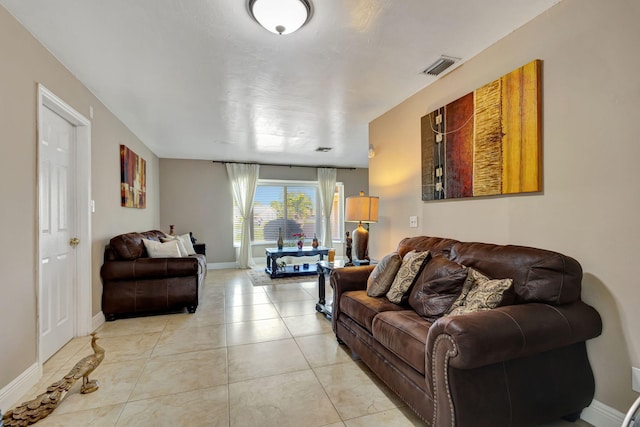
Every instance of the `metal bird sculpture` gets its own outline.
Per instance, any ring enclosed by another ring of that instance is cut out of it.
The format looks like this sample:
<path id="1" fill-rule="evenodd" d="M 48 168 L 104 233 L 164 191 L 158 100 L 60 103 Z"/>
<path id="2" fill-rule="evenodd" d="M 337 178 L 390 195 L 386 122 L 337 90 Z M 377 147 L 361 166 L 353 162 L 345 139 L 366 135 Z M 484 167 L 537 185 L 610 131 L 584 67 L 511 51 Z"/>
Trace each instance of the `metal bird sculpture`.
<path id="1" fill-rule="evenodd" d="M 59 404 L 76 381 L 82 378 L 81 394 L 85 394 L 93 392 L 99 388 L 99 384 L 97 380 L 90 380 L 89 376 L 100 364 L 103 360 L 105 355 L 105 350 L 95 342 L 99 339 L 94 332 L 92 335 L 91 346 L 95 354 L 84 357 L 72 368 L 70 372 L 61 379 L 55 382 L 48 387 L 45 393 L 39 395 L 31 401 L 25 402 L 4 414 L 2 418 L 4 427 L 21 427 L 33 424 L 49 415 Z"/>

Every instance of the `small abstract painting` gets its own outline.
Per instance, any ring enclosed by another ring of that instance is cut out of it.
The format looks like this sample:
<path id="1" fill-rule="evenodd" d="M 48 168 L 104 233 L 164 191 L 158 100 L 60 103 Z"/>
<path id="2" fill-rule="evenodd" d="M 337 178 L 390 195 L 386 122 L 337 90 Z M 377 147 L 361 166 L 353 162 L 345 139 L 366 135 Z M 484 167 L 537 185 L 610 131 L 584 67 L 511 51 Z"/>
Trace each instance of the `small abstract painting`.
<path id="1" fill-rule="evenodd" d="M 124 145 L 120 145 L 121 171 L 121 206 L 141 209 L 146 208 L 146 161 Z"/>
<path id="2" fill-rule="evenodd" d="M 500 195 L 542 191 L 541 112 L 541 60 L 535 60 L 421 118 L 422 178 L 422 201 Z"/>

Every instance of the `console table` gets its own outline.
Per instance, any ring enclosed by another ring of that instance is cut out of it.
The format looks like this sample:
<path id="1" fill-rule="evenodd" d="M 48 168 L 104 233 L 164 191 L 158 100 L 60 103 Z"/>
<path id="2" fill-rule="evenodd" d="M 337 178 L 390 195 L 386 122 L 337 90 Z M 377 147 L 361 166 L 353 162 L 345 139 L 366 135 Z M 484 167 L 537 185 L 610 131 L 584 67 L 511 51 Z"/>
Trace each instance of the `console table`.
<path id="1" fill-rule="evenodd" d="M 265 270 L 272 278 L 293 276 L 314 275 L 318 272 L 315 263 L 310 263 L 307 269 L 300 266 L 299 265 L 296 271 L 293 266 L 286 266 L 285 270 L 279 269 L 278 270 L 276 261 L 278 258 L 290 256 L 294 257 L 311 256 L 319 255 L 319 261 L 323 260 L 324 255 L 328 255 L 329 248 L 323 247 L 319 247 L 315 248 L 311 247 L 303 247 L 301 250 L 296 247 L 286 247 L 281 249 L 275 248 L 266 248 L 266 266 Z"/>

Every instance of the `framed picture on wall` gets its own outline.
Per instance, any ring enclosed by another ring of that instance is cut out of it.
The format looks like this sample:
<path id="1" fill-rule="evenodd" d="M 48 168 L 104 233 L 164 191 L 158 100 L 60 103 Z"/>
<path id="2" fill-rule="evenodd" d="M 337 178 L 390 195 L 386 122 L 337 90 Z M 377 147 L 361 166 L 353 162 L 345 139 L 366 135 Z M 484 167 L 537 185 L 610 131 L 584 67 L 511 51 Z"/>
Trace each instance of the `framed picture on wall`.
<path id="1" fill-rule="evenodd" d="M 124 145 L 120 145 L 121 175 L 121 206 L 142 209 L 146 208 L 146 161 Z"/>
<path id="2" fill-rule="evenodd" d="M 537 192 L 542 191 L 541 98 L 541 60 L 535 60 L 432 112 L 421 119 L 422 178 L 422 201 Z"/>

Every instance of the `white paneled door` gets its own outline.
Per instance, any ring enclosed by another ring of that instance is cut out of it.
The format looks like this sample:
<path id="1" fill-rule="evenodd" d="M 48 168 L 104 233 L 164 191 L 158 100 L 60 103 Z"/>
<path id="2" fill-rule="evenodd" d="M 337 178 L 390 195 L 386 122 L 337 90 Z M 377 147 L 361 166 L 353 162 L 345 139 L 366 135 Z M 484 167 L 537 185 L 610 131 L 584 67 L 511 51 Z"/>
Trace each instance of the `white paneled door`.
<path id="1" fill-rule="evenodd" d="M 75 309 L 76 249 L 79 241 L 76 234 L 75 201 L 75 161 L 76 137 L 75 126 L 47 107 L 42 107 L 39 140 L 40 172 L 39 176 L 40 236 L 40 267 L 39 312 L 40 354 L 42 363 L 47 360 L 74 336 L 76 307 Z"/>

